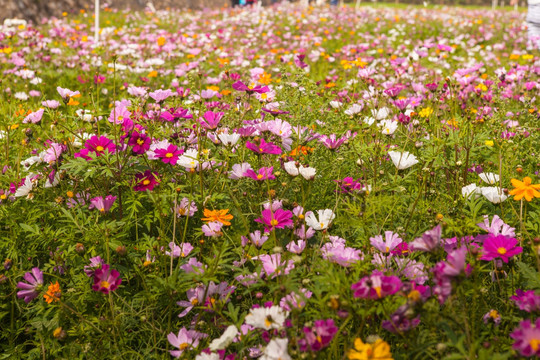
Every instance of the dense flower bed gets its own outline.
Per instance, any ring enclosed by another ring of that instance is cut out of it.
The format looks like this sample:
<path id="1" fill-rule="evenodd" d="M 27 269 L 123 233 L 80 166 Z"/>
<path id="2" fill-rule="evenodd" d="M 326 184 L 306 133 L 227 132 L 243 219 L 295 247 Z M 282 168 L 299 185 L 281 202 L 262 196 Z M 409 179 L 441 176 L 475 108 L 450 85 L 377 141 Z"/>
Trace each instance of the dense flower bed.
<path id="1" fill-rule="evenodd" d="M 0 255 L 5 260 L 0 275 L 0 348 L 7 358 L 72 358 L 295 359 L 499 359 L 540 355 L 540 280 L 539 273 L 540 213 L 538 80 L 540 61 L 536 51 L 527 51 L 523 14 L 460 9 L 306 8 L 284 5 L 267 8 L 194 12 L 122 13 L 106 9 L 100 44 L 94 45 L 91 16 L 64 17 L 36 27 L 12 20 L 0 30 L 1 91 L 0 96 Z"/>

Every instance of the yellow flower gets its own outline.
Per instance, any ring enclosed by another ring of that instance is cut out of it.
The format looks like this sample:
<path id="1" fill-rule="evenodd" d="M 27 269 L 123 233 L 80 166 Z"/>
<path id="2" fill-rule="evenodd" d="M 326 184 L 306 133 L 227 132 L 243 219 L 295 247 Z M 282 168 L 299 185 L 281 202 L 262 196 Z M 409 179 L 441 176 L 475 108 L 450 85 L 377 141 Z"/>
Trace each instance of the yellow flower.
<path id="1" fill-rule="evenodd" d="M 60 300 L 61 292 L 61 290 L 58 282 L 54 284 L 49 285 L 48 289 L 44 297 L 47 303 L 49 304 L 52 302 L 56 302 Z"/>
<path id="2" fill-rule="evenodd" d="M 419 113 L 419 116 L 423 118 L 427 118 L 428 117 L 433 113 L 433 109 L 429 107 L 425 107 L 427 108 L 423 108 Z"/>
<path id="3" fill-rule="evenodd" d="M 516 179 L 511 179 L 511 183 L 515 188 L 508 193 L 511 195 L 515 195 L 513 200 L 521 200 L 524 196 L 526 201 L 530 201 L 534 198 L 540 198 L 540 184 L 531 184 L 533 180 L 529 177 L 525 177 L 522 182 Z"/>
<path id="4" fill-rule="evenodd" d="M 162 47 L 163 46 L 165 45 L 166 41 L 166 39 L 162 36 L 158 38 L 157 41 L 158 46 Z"/>
<path id="5" fill-rule="evenodd" d="M 233 219 L 233 215 L 229 214 L 228 215 L 229 209 L 218 210 L 214 210 L 204 209 L 203 213 L 205 217 L 201 219 L 204 221 L 210 222 L 217 221 L 222 223 L 223 225 L 230 226 L 231 224 L 229 220 Z"/>
<path id="6" fill-rule="evenodd" d="M 486 146 L 493 147 L 494 145 L 494 141 L 492 140 L 486 140 L 485 143 Z"/>
<path id="7" fill-rule="evenodd" d="M 347 355 L 349 360 L 393 360 L 392 356 L 390 352 L 390 345 L 380 338 L 375 343 L 371 344 L 365 344 L 360 338 L 356 338 L 354 344 L 354 348 L 348 351 Z"/>

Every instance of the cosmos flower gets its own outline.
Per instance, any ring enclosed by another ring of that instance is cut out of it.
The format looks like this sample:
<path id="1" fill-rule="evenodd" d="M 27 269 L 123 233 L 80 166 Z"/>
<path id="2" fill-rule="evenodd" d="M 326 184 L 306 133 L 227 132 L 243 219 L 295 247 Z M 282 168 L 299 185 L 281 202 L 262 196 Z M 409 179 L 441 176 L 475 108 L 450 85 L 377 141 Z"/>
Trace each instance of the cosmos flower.
<path id="1" fill-rule="evenodd" d="M 520 254 L 523 250 L 521 246 L 516 246 L 519 242 L 514 238 L 509 237 L 502 235 L 489 235 L 484 241 L 482 253 L 481 260 L 486 260 L 490 261 L 499 258 L 508 264 L 508 259 L 515 255 Z"/>
<path id="2" fill-rule="evenodd" d="M 204 338 L 208 336 L 207 334 L 201 333 L 194 330 L 188 330 L 184 327 L 179 330 L 178 335 L 176 335 L 172 332 L 167 335 L 167 339 L 172 346 L 179 350 L 170 350 L 170 353 L 173 357 L 178 358 L 181 356 L 184 351 L 193 349 L 197 348 L 199 344 L 199 340 Z"/>
<path id="3" fill-rule="evenodd" d="M 540 357 L 540 317 L 534 323 L 529 320 L 525 320 L 520 322 L 519 326 L 510 334 L 510 337 L 514 339 L 513 349 L 519 352 L 523 356 L 529 357 L 533 356 Z"/>
<path id="4" fill-rule="evenodd" d="M 117 197 L 112 195 L 109 195 L 104 198 L 100 196 L 101 197 L 96 197 L 91 199 L 89 209 L 93 209 L 94 208 L 98 210 L 102 213 L 108 212 L 114 203 Z"/>
<path id="5" fill-rule="evenodd" d="M 108 264 L 104 264 L 101 268 L 96 269 L 94 272 L 94 283 L 92 287 L 93 291 L 98 291 L 106 294 L 117 289 L 120 284 L 121 284 L 122 280 L 118 271 L 114 269 L 110 269 L 110 267 Z"/>
<path id="6" fill-rule="evenodd" d="M 266 209 L 262 211 L 262 217 L 255 219 L 255 221 L 265 225 L 265 232 L 269 232 L 274 229 L 282 229 L 286 227 L 290 228 L 293 227 L 292 212 L 288 210 L 278 209 L 274 212 L 270 209 Z"/>
<path id="7" fill-rule="evenodd" d="M 255 328 L 267 330 L 274 329 L 279 329 L 283 327 L 286 319 L 289 315 L 288 311 L 285 311 L 279 306 L 274 305 L 269 307 L 264 307 L 252 308 L 249 313 L 245 318 L 245 324 L 253 326 Z"/>
<path id="8" fill-rule="evenodd" d="M 24 278 L 25 282 L 21 281 L 17 283 L 17 288 L 22 289 L 17 292 L 17 298 L 24 298 L 25 303 L 28 303 L 37 297 L 39 294 L 40 287 L 43 285 L 43 273 L 38 267 L 34 267 L 30 272 L 25 273 Z"/>
<path id="9" fill-rule="evenodd" d="M 132 188 L 136 191 L 145 191 L 147 190 L 152 191 L 159 183 L 158 174 L 147 169 L 144 173 L 140 173 L 135 175 L 135 179 L 136 185 Z"/>
<path id="10" fill-rule="evenodd" d="M 317 211 L 318 219 L 313 212 L 307 212 L 305 218 L 306 224 L 315 230 L 322 230 L 327 229 L 335 218 L 334 212 L 330 209 L 326 209 Z"/>
<path id="11" fill-rule="evenodd" d="M 356 338 L 354 342 L 354 347 L 347 352 L 347 356 L 349 360 L 393 360 L 390 350 L 390 345 L 381 339 L 377 339 L 373 344 L 364 343 L 360 338 Z"/>
<path id="12" fill-rule="evenodd" d="M 259 145 L 252 143 L 248 141 L 246 143 L 246 147 L 254 152 L 258 154 L 276 154 L 278 155 L 282 153 L 282 151 L 280 147 L 269 142 L 267 142 L 262 138 L 261 137 L 259 144 Z"/>
<path id="13" fill-rule="evenodd" d="M 401 170 L 406 169 L 418 163 L 419 162 L 416 157 L 415 155 L 408 153 L 410 152 L 405 152 L 389 151 L 388 153 L 392 161 L 396 167 L 397 169 Z"/>
<path id="14" fill-rule="evenodd" d="M 270 180 L 276 179 L 272 172 L 273 172 L 273 167 L 261 167 L 256 173 L 253 169 L 248 169 L 243 175 L 244 177 L 248 177 L 252 179 L 257 181 Z"/>
<path id="15" fill-rule="evenodd" d="M 509 193 L 510 195 L 514 195 L 514 200 L 518 201 L 524 198 L 529 202 L 533 200 L 533 198 L 540 198 L 540 184 L 532 184 L 532 179 L 529 177 L 525 177 L 522 182 L 516 179 L 511 179 L 511 182 L 515 189 L 511 190 Z"/>
<path id="16" fill-rule="evenodd" d="M 60 299 L 61 294 L 61 290 L 58 281 L 56 281 L 54 285 L 51 283 L 46 292 L 43 296 L 46 302 L 49 304 L 53 302 L 58 302 Z"/>
<path id="17" fill-rule="evenodd" d="M 390 231 L 385 231 L 385 240 L 381 237 L 383 236 L 379 235 L 370 238 L 370 242 L 373 247 L 380 251 L 384 253 L 388 253 L 401 243 L 403 242 L 399 235 Z"/>
<path id="18" fill-rule="evenodd" d="M 211 222 L 216 221 L 220 222 L 224 225 L 229 226 L 232 224 L 228 221 L 233 219 L 233 215 L 232 214 L 228 214 L 229 210 L 230 209 L 214 210 L 204 209 L 203 214 L 205 216 L 202 220 L 207 222 Z"/>
<path id="19" fill-rule="evenodd" d="M 354 297 L 359 298 L 363 298 L 377 300 L 396 293 L 400 288 L 402 284 L 400 279 L 395 276 L 384 276 L 381 272 L 375 271 L 370 275 L 363 278 L 358 282 L 353 284 L 351 288 L 354 292 Z"/>

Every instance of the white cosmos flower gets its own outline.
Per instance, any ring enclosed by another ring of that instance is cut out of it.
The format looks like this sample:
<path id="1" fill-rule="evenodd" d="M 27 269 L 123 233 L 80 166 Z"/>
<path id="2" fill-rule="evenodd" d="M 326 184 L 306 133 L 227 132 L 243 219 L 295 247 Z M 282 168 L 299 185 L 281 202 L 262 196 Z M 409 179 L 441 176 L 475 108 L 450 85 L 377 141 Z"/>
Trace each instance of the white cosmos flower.
<path id="1" fill-rule="evenodd" d="M 363 120 L 363 122 L 369 126 L 370 126 L 377 120 L 373 117 L 365 117 Z"/>
<path id="2" fill-rule="evenodd" d="M 315 216 L 313 212 L 307 212 L 305 218 L 306 224 L 315 230 L 322 230 L 328 228 L 331 223 L 334 219 L 335 215 L 331 209 L 326 209 L 317 211 L 318 215 L 318 220 Z"/>
<path id="3" fill-rule="evenodd" d="M 406 169 L 418 163 L 419 162 L 416 157 L 415 155 L 408 153 L 410 152 L 405 152 L 389 151 L 388 153 L 392 161 L 396 167 L 400 170 Z"/>
<path id="4" fill-rule="evenodd" d="M 223 144 L 226 145 L 230 145 L 232 146 L 236 144 L 239 140 L 241 136 L 241 135 L 237 133 L 230 134 L 224 133 L 222 133 L 218 135 L 218 137 Z"/>
<path id="5" fill-rule="evenodd" d="M 236 326 L 234 325 L 230 325 L 225 331 L 220 338 L 215 339 L 210 343 L 209 347 L 211 351 L 221 350 L 226 348 L 233 340 L 237 335 L 238 334 L 238 330 Z"/>
<path id="6" fill-rule="evenodd" d="M 302 166 L 298 168 L 299 172 L 306 180 L 310 180 L 314 179 L 316 173 L 316 169 L 312 167 L 304 167 Z"/>
<path id="7" fill-rule="evenodd" d="M 24 92 L 16 92 L 14 95 L 15 98 L 19 100 L 25 101 L 28 100 L 28 95 Z"/>
<path id="8" fill-rule="evenodd" d="M 335 108 L 339 108 L 344 104 L 338 101 L 330 101 L 330 104 L 332 108 L 337 109 Z"/>
<path id="9" fill-rule="evenodd" d="M 201 353 L 195 357 L 195 360 L 220 360 L 220 356 L 218 354 L 214 353 L 209 353 L 211 354 L 205 353 Z"/>
<path id="10" fill-rule="evenodd" d="M 259 328 L 267 330 L 274 329 L 278 329 L 282 327 L 289 313 L 286 311 L 284 311 L 281 307 L 273 305 L 275 306 L 251 309 L 249 314 L 245 318 L 245 323 L 254 327 L 255 328 Z"/>
<path id="11" fill-rule="evenodd" d="M 381 132 L 386 135 L 393 135 L 395 131 L 396 131 L 398 127 L 398 123 L 397 121 L 387 120 L 383 120 L 377 125 L 382 128 Z"/>
<path id="12" fill-rule="evenodd" d="M 468 198 L 472 195 L 474 194 L 474 197 L 475 199 L 481 196 L 482 192 L 480 187 L 479 189 L 476 184 L 473 183 L 466 186 L 462 187 L 462 195 L 464 198 Z"/>
<path id="13" fill-rule="evenodd" d="M 485 183 L 492 185 L 498 182 L 500 179 L 499 175 L 498 175 L 494 173 L 480 173 L 479 176 Z"/>
<path id="14" fill-rule="evenodd" d="M 28 175 L 25 180 L 25 183 L 17 189 L 14 195 L 15 197 L 19 197 L 26 196 L 31 192 L 33 187 L 33 183 L 30 175 Z"/>
<path id="15" fill-rule="evenodd" d="M 292 176 L 296 176 L 299 175 L 299 170 L 297 166 L 295 161 L 291 161 L 284 163 L 284 168 L 287 173 Z"/>
<path id="16" fill-rule="evenodd" d="M 177 165 L 183 166 L 186 170 L 195 169 L 199 166 L 199 161 L 197 160 L 198 154 L 198 153 L 196 149 L 189 149 L 181 156 L 180 156 L 177 162 Z"/>
<path id="17" fill-rule="evenodd" d="M 378 120 L 382 120 L 387 118 L 389 116 L 390 112 L 390 111 L 388 108 L 384 107 L 383 108 L 377 109 L 372 109 L 372 116 Z"/>
<path id="18" fill-rule="evenodd" d="M 351 116 L 352 116 L 361 112 L 362 108 L 363 107 L 359 104 L 355 103 L 345 111 L 345 114 Z"/>
<path id="19" fill-rule="evenodd" d="M 483 196 L 491 202 L 495 204 L 496 204 L 500 203 L 504 201 L 508 198 L 499 187 L 483 187 L 479 188 Z"/>
<path id="20" fill-rule="evenodd" d="M 292 359 L 288 353 L 288 339 L 272 339 L 264 350 L 263 355 L 260 359 L 263 360 L 290 360 Z"/>

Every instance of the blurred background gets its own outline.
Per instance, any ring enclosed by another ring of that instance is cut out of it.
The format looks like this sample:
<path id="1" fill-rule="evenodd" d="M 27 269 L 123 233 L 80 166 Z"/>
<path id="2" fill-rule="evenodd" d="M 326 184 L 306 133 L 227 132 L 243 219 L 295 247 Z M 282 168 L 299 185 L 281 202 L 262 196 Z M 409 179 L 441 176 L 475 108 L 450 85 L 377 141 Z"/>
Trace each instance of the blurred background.
<path id="1" fill-rule="evenodd" d="M 40 22 L 42 18 L 54 16 L 61 16 L 63 12 L 73 13 L 84 9 L 87 11 L 93 11 L 94 0 L 0 0 L 0 21 L 10 18 L 19 18 L 36 22 Z M 388 0 L 384 1 L 366 0 L 357 1 L 364 5 L 373 3 L 382 4 L 386 3 L 395 4 L 411 4 L 429 6 L 437 5 L 456 6 L 476 6 L 499 7 L 509 6 L 511 0 Z M 156 10 L 171 8 L 175 8 L 199 10 L 211 7 L 218 7 L 231 6 L 232 0 L 152 0 L 151 3 Z M 143 10 L 148 4 L 149 0 L 113 0 L 105 1 L 101 0 L 101 7 L 108 6 L 117 9 L 122 9 Z M 343 4 L 358 4 L 356 0 L 337 0 Z M 269 5 L 273 0 L 262 0 L 262 5 Z M 519 5 L 526 6 L 526 1 L 520 0 Z M 320 1 L 330 3 L 330 0 Z"/>

